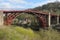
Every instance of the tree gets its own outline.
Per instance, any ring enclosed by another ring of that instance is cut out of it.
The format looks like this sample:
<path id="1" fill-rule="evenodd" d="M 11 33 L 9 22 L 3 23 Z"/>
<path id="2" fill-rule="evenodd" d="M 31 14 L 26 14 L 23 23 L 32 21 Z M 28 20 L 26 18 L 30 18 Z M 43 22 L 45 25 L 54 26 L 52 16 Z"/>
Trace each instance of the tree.
<path id="1" fill-rule="evenodd" d="M 46 4 L 43 5 L 35 8 L 32 10 L 40 10 L 45 11 L 43 10 L 50 11 L 58 13 L 59 10 L 60 12 L 60 2 L 56 1 L 57 2 L 54 2 Z"/>

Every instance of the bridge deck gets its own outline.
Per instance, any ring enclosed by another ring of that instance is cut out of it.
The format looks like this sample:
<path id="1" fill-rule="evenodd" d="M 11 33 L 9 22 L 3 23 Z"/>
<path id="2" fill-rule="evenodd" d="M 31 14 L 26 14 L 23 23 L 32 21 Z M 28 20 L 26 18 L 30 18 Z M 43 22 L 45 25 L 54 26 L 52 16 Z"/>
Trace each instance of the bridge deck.
<path id="1" fill-rule="evenodd" d="M 36 13 L 45 15 L 49 15 L 49 13 L 48 12 L 38 11 L 26 10 L 20 11 L 22 10 L 17 11 L 16 9 L 16 11 L 14 10 L 12 11 L 3 11 L 3 13 L 17 13 L 26 12 L 27 13 L 31 12 L 32 13 Z M 51 16 L 57 16 L 57 14 L 51 13 Z"/>

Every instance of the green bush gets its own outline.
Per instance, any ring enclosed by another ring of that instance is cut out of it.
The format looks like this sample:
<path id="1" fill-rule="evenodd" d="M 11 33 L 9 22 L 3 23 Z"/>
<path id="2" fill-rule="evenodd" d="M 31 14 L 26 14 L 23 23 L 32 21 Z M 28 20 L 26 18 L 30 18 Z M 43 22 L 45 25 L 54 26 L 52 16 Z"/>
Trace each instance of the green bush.
<path id="1" fill-rule="evenodd" d="M 39 26 L 39 21 L 38 21 L 36 16 L 31 14 L 26 13 L 22 13 L 14 19 L 12 23 L 14 25 L 22 26 L 27 28 L 27 27 L 34 28 L 34 30 L 36 25 L 36 27 Z M 34 27 L 32 27 L 32 26 L 33 26 Z"/>
<path id="2" fill-rule="evenodd" d="M 0 29 L 0 40 L 3 40 L 5 37 L 5 32 L 4 31 Z"/>
<path id="3" fill-rule="evenodd" d="M 60 40 L 60 36 L 59 32 L 56 32 L 58 31 L 51 29 L 47 29 L 49 30 L 42 30 L 39 32 L 38 32 L 41 37 L 41 40 Z"/>
<path id="4" fill-rule="evenodd" d="M 52 29 L 46 30 L 34 31 L 29 28 L 27 29 L 21 27 L 15 26 L 17 27 L 8 27 L 0 29 L 0 40 L 60 40 L 60 36 L 59 32 L 56 31 Z"/>

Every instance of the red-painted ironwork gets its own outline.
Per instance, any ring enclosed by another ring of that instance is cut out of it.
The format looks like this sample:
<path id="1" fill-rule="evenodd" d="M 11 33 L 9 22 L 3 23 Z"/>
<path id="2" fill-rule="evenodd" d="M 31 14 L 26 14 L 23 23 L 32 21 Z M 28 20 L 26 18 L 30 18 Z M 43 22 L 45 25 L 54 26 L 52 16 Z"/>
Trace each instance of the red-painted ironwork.
<path id="1" fill-rule="evenodd" d="M 16 18 L 20 13 L 30 13 L 30 14 L 33 14 L 36 15 L 41 22 L 42 23 L 42 27 L 46 27 L 47 26 L 46 18 L 41 15 L 47 15 L 48 16 L 49 14 L 47 12 L 42 12 L 42 11 L 34 11 L 34 10 L 23 10 L 23 11 L 3 11 L 4 13 L 7 13 L 7 17 L 6 17 L 6 20 L 4 22 L 6 25 L 9 25 L 12 24 L 13 19 Z M 51 14 L 51 16 L 58 16 L 56 14 Z M 10 14 L 9 13 L 10 13 Z M 9 15 L 8 15 L 9 14 Z"/>

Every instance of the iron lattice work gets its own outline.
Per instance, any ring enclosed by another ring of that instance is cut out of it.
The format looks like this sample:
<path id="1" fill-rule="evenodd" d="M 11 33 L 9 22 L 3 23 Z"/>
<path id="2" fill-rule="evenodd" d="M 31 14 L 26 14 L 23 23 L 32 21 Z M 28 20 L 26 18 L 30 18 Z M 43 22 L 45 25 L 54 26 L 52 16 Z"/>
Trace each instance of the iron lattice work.
<path id="1" fill-rule="evenodd" d="M 13 20 L 14 19 L 21 13 L 27 13 L 37 16 L 37 18 L 41 23 L 42 27 L 47 27 L 47 21 L 46 16 L 50 15 L 46 12 L 39 11 L 29 10 L 24 10 L 22 11 L 4 11 L 2 12 L 6 15 L 6 19 L 4 20 L 4 24 L 9 25 L 11 25 Z M 51 14 L 51 16 L 58 16 L 55 14 Z"/>

